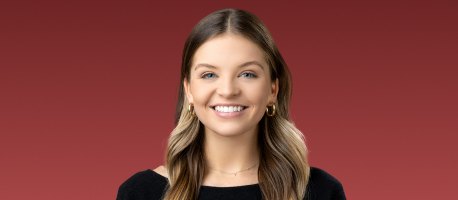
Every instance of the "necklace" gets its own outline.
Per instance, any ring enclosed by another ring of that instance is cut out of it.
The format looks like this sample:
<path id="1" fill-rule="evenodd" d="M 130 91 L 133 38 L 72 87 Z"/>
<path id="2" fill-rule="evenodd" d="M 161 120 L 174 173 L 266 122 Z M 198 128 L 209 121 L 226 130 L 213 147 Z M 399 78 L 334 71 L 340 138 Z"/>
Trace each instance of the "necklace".
<path id="1" fill-rule="evenodd" d="M 209 166 L 208 166 L 209 168 L 220 172 L 226 174 L 232 174 L 230 175 L 234 174 L 235 177 L 239 172 L 247 171 L 251 169 L 257 165 L 258 163 L 259 165 L 259 162 L 249 168 L 244 170 L 239 171 L 234 173 L 224 172 L 220 170 L 213 168 Z"/>

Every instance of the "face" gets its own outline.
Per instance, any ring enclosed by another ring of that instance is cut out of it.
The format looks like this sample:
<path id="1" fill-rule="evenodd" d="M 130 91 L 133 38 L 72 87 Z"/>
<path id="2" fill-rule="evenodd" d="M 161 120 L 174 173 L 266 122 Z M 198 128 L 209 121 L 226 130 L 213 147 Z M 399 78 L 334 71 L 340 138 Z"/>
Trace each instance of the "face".
<path id="1" fill-rule="evenodd" d="M 210 132 L 224 136 L 233 136 L 251 132 L 257 131 L 257 125 L 265 113 L 266 106 L 269 105 L 269 101 L 275 102 L 278 91 L 278 78 L 275 82 L 271 81 L 269 68 L 262 50 L 253 42 L 242 36 L 229 33 L 211 38 L 198 48 L 193 57 L 189 82 L 189 84 L 185 79 L 184 84 L 188 101 L 194 103 L 194 108 L 198 118 L 204 124 L 206 133 Z"/>

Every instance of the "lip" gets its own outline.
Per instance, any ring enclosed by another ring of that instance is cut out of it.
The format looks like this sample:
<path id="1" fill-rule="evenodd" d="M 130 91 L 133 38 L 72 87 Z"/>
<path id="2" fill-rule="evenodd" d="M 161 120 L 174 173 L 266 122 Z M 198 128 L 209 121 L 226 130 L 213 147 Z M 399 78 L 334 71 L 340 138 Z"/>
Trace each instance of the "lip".
<path id="1" fill-rule="evenodd" d="M 238 106 L 249 107 L 242 104 L 232 103 L 218 103 L 216 104 L 210 105 L 211 109 L 212 108 L 216 106 Z"/>
<path id="2" fill-rule="evenodd" d="M 246 108 L 242 110 L 237 112 L 230 112 L 226 113 L 224 112 L 220 112 L 216 111 L 212 106 L 211 109 L 211 110 L 218 116 L 222 118 L 233 118 L 238 116 L 242 114 L 246 111 L 248 107 L 244 107 Z M 216 104 L 214 105 L 216 106 L 220 106 L 222 105 Z M 238 105 L 236 104 L 230 104 L 233 105 Z M 240 106 L 242 106 L 241 104 Z"/>

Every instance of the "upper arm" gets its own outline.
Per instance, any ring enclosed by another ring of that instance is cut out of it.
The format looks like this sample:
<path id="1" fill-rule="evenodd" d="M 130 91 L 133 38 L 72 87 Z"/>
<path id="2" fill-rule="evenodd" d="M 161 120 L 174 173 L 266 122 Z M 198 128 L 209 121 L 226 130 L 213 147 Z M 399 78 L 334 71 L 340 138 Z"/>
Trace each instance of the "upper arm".
<path id="1" fill-rule="evenodd" d="M 167 185 L 167 179 L 158 173 L 149 169 L 144 171 L 139 172 L 129 178 L 119 187 L 117 196 L 116 200 L 126 200 L 143 199 L 156 200 L 160 200 L 164 192 Z M 159 172 L 163 172 L 165 168 L 158 168 Z"/>
<path id="2" fill-rule="evenodd" d="M 332 195 L 332 199 L 335 200 L 346 200 L 346 198 L 342 184 L 339 182 L 337 182 L 334 188 L 333 194 Z"/>

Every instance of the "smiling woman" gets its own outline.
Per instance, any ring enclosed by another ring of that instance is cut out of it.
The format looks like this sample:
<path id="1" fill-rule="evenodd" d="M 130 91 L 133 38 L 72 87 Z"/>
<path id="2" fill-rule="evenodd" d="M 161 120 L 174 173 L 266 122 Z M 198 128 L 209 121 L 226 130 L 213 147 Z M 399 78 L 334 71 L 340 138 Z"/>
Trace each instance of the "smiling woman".
<path id="1" fill-rule="evenodd" d="M 289 118 L 291 90 L 291 76 L 287 66 L 266 27 L 257 17 L 247 11 L 231 9 L 226 9 L 212 13 L 200 21 L 188 36 L 183 53 L 179 94 L 175 119 L 175 127 L 170 136 L 166 154 L 166 164 L 157 168 L 137 173 L 120 186 L 117 199 L 163 199 L 167 200 L 226 199 L 266 199 L 273 200 L 345 199 L 343 188 L 339 181 L 321 169 L 310 167 L 307 160 L 307 151 L 302 134 L 292 123 Z"/>
<path id="2" fill-rule="evenodd" d="M 268 66 L 262 50 L 254 43 L 243 36 L 232 33 L 227 33 L 213 37 L 198 48 L 194 55 L 191 67 L 189 78 L 185 78 L 184 85 L 186 93 L 187 99 L 194 104 L 195 111 L 199 119 L 204 126 L 204 132 L 209 134 L 206 138 L 212 138 L 218 135 L 222 136 L 257 135 L 258 129 L 257 125 L 263 116 L 266 106 L 270 102 L 275 102 L 278 90 L 278 80 L 271 81 L 269 68 L 264 66 Z M 237 106 L 237 112 L 233 110 L 234 106 Z M 226 143 L 226 137 L 221 142 Z M 212 142 L 216 144 L 219 140 Z M 239 112 L 238 108 L 243 108 Z M 229 138 L 233 140 L 236 138 Z"/>

